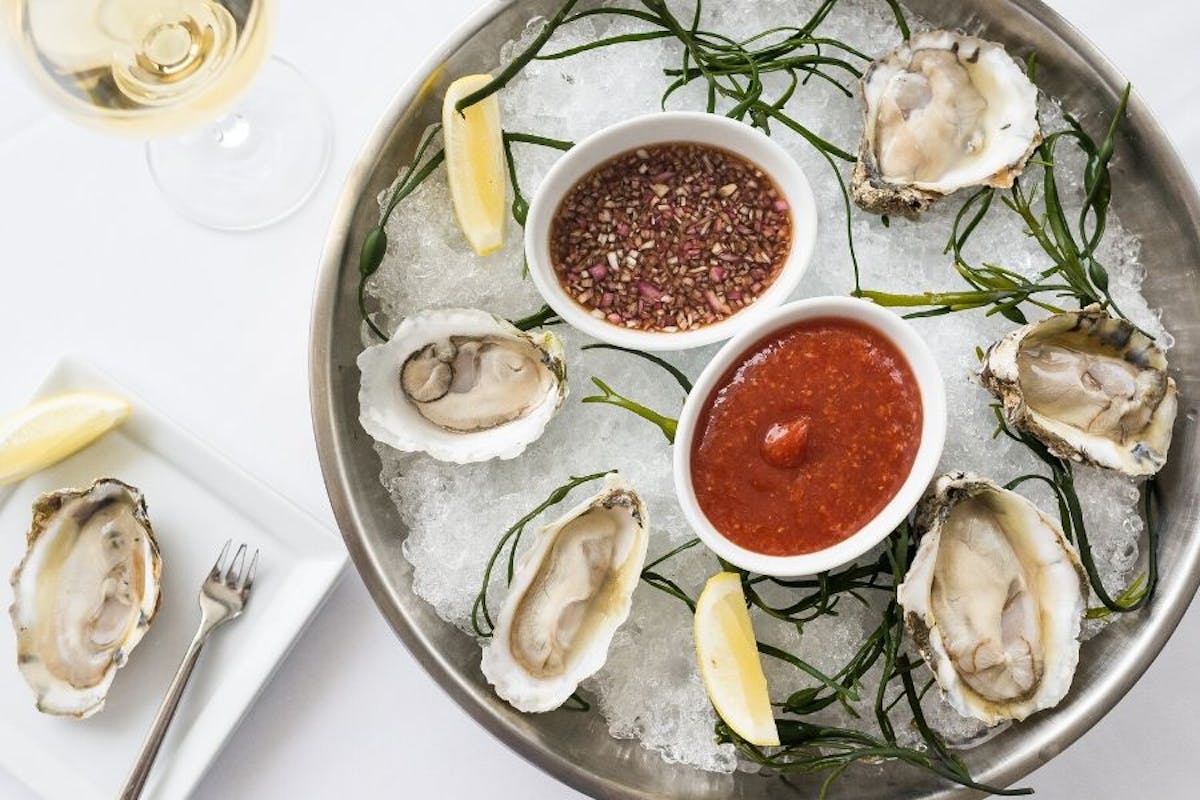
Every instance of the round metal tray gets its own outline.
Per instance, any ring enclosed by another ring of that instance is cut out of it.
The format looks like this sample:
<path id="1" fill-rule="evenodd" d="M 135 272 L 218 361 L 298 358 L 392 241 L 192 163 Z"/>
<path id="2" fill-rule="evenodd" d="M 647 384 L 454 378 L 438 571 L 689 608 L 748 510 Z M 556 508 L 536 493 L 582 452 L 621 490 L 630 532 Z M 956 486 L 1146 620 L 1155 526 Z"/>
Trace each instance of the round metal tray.
<path id="1" fill-rule="evenodd" d="M 521 715 L 495 697 L 479 672 L 480 650 L 472 640 L 444 622 L 411 591 L 412 569 L 400 552 L 405 530 L 379 478 L 380 463 L 358 421 L 356 357 L 361 349 L 356 301 L 358 250 L 366 231 L 378 222 L 377 194 L 393 181 L 400 166 L 409 160 L 422 130 L 438 118 L 447 77 L 494 68 L 499 45 L 518 34 L 532 16 L 552 12 L 560 0 L 510 0 L 486 5 L 445 42 L 399 92 L 350 173 L 328 235 L 315 298 L 311 334 L 311 396 L 317 442 L 330 499 L 352 559 L 385 618 L 421 664 L 466 711 L 519 754 L 580 791 L 603 798 L 764 798 L 777 795 L 814 796 L 817 780 L 796 776 L 794 794 L 776 779 L 745 774 L 717 775 L 666 762 L 636 742 L 611 739 L 599 714 Z M 1176 627 L 1200 581 L 1200 535 L 1196 534 L 1200 487 L 1189 478 L 1190 467 L 1200 462 L 1190 403 L 1200 395 L 1200 376 L 1192 371 L 1200 361 L 1200 284 L 1192 277 L 1200 258 L 1200 198 L 1168 141 L 1135 93 L 1117 147 L 1115 208 L 1124 224 L 1142 238 L 1149 301 L 1164 309 L 1166 325 L 1177 338 L 1172 358 L 1184 403 L 1169 465 L 1160 478 L 1167 510 L 1161 542 L 1161 583 L 1150 608 L 1121 618 L 1100 636 L 1085 644 L 1073 689 L 1061 706 L 1013 727 L 963 755 L 977 780 L 999 786 L 1011 784 L 1059 753 L 1110 710 L 1146 669 Z M 1037 52 L 1039 84 L 1077 114 L 1104 119 L 1115 109 L 1125 79 L 1077 30 L 1036 0 L 908 0 L 909 8 L 942 26 L 964 28 L 1005 43 L 1015 55 Z M 960 798 L 978 795 L 898 764 L 850 770 L 833 788 L 836 798 Z"/>

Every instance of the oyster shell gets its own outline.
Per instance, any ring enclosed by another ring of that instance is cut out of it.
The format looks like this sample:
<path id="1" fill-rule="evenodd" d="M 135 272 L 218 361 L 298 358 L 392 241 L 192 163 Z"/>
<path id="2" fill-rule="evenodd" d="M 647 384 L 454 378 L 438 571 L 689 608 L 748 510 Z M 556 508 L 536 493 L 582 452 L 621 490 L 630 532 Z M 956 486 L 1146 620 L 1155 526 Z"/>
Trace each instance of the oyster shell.
<path id="1" fill-rule="evenodd" d="M 481 668 L 498 695 L 523 712 L 543 712 L 555 709 L 569 698 L 580 682 L 595 673 L 604 664 L 613 635 L 629 615 L 633 593 L 643 566 L 648 542 L 647 511 L 639 496 L 615 473 L 608 477 L 605 488 L 538 532 L 536 541 L 523 557 L 511 583 L 489 646 L 484 650 Z"/>
<path id="2" fill-rule="evenodd" d="M 1054 455 L 1118 470 L 1132 476 L 1153 475 L 1165 464 L 1178 404 L 1175 381 L 1167 375 L 1167 360 L 1154 341 L 1126 321 L 1112 317 L 1095 305 L 1085 309 L 1054 315 L 1011 332 L 988 349 L 980 375 L 984 385 L 1001 400 L 1008 423 L 1037 437 Z"/>
<path id="3" fill-rule="evenodd" d="M 979 719 L 990 726 L 1009 719 L 1020 720 L 1037 711 L 1055 706 L 1068 693 L 1078 660 L 1080 632 L 1088 586 L 1079 558 L 1057 523 L 1022 496 L 976 476 L 954 473 L 941 476 L 917 509 L 917 528 L 922 534 L 918 551 L 897 594 L 908 628 L 949 703 L 962 715 Z"/>
<path id="4" fill-rule="evenodd" d="M 42 495 L 35 504 L 26 555 L 12 576 L 14 600 L 10 613 L 16 632 L 19 669 L 37 696 L 37 709 L 50 714 L 85 718 L 101 710 L 115 675 L 146 632 L 160 607 L 161 560 L 142 494 L 134 487 L 106 477 L 85 490 L 63 490 Z"/>
<path id="5" fill-rule="evenodd" d="M 359 395 L 361 424 L 374 439 L 402 451 L 425 452 L 439 460 L 461 463 L 514 458 L 541 435 L 567 395 L 566 370 L 561 343 L 553 333 L 527 334 L 488 312 L 472 309 L 425 310 L 404 320 L 387 342 L 366 348 L 357 358 L 362 377 Z"/>
<path id="6" fill-rule="evenodd" d="M 869 67 L 860 82 L 864 108 L 864 132 L 850 190 L 857 204 L 868 211 L 914 217 L 942 196 L 968 186 L 1009 187 L 1043 137 L 1036 117 L 1038 90 L 1000 44 L 939 29 L 918 34 Z"/>

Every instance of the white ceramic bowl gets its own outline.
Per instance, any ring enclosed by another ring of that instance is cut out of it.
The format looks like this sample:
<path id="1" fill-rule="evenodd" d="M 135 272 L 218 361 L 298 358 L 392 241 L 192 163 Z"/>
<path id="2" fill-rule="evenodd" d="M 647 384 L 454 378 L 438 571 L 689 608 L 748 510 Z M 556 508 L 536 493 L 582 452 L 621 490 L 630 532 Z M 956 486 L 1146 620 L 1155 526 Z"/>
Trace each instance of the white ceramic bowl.
<path id="1" fill-rule="evenodd" d="M 817 234 L 817 215 L 813 193 L 801 166 L 768 135 L 743 123 L 719 115 L 696 112 L 663 112 L 630 119 L 596 132 L 575 145 L 556 162 L 539 185 L 531 202 L 525 226 L 525 249 L 532 279 L 544 299 L 566 322 L 593 337 L 611 344 L 645 350 L 678 350 L 706 345 L 726 339 L 758 320 L 789 297 L 796 288 L 811 259 Z M 774 282 L 756 300 L 737 313 L 717 323 L 690 331 L 662 332 L 632 330 L 593 316 L 564 291 L 554 270 L 550 252 L 551 222 L 564 196 L 582 177 L 610 158 L 646 145 L 669 142 L 693 142 L 719 147 L 739 155 L 760 167 L 774 182 L 788 204 L 792 219 L 792 247 Z"/>
<path id="2" fill-rule="evenodd" d="M 721 348 L 699 377 L 684 406 L 678 424 L 673 455 L 674 484 L 685 517 L 707 547 L 726 561 L 752 572 L 779 577 L 793 577 L 816 574 L 853 561 L 888 536 L 916 504 L 934 476 L 942 451 L 947 427 L 945 389 L 940 370 L 931 351 L 912 326 L 893 313 L 870 302 L 848 297 L 818 297 L 788 304 L 749 325 Z M 719 380 L 751 347 L 774 332 L 803 320 L 824 317 L 850 319 L 869 326 L 893 342 L 909 364 L 917 383 L 922 404 L 922 426 L 920 443 L 908 476 L 890 502 L 869 522 L 844 540 L 822 550 L 794 556 L 771 556 L 748 550 L 730 541 L 713 526 L 697 503 L 691 475 L 692 446 L 700 413 Z"/>

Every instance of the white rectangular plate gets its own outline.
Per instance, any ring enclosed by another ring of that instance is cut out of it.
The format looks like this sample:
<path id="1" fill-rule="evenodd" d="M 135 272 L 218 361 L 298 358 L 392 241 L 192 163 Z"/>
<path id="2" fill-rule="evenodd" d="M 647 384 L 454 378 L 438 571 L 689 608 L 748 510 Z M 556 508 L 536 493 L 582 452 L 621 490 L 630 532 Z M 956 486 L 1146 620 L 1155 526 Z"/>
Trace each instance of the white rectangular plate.
<path id="1" fill-rule="evenodd" d="M 0 765 L 45 798 L 69 800 L 109 800 L 117 794 L 199 621 L 198 589 L 228 538 L 262 550 L 258 574 L 245 614 L 216 633 L 205 650 L 157 760 L 144 797 L 181 798 L 189 794 L 334 585 L 347 559 L 340 539 L 289 502 L 212 451 L 93 369 L 66 359 L 56 367 L 39 391 L 39 395 L 82 389 L 108 391 L 130 399 L 135 411 L 123 426 L 67 460 L 0 492 L 0 606 L 7 608 L 13 597 L 6 578 L 22 557 L 33 502 L 40 493 L 67 487 L 85 487 L 98 477 L 116 477 L 143 490 L 163 559 L 162 606 L 148 633 L 116 678 L 103 711 L 84 721 L 47 716 L 35 711 L 33 694 L 16 668 L 15 639 L 6 613 L 0 621 Z"/>

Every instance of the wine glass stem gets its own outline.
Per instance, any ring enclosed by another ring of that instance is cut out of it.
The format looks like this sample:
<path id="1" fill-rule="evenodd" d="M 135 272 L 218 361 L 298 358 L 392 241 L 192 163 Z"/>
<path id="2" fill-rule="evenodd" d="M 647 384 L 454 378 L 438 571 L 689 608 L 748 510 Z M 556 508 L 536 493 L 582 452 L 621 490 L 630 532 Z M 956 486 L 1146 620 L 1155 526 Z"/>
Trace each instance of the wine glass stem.
<path id="1" fill-rule="evenodd" d="M 279 220 L 296 210 L 314 192 L 329 160 L 332 139 L 330 115 L 314 88 L 293 66 L 278 59 L 270 59 L 247 92 L 226 114 L 183 137 L 151 141 L 147 147 L 147 158 L 156 182 L 172 206 L 193 221 L 221 230 L 251 230 Z"/>
<path id="2" fill-rule="evenodd" d="M 226 115 L 217 121 L 212 127 L 212 132 L 218 145 L 224 148 L 234 149 L 242 146 L 251 135 L 251 123 L 243 113 L 234 112 Z"/>

